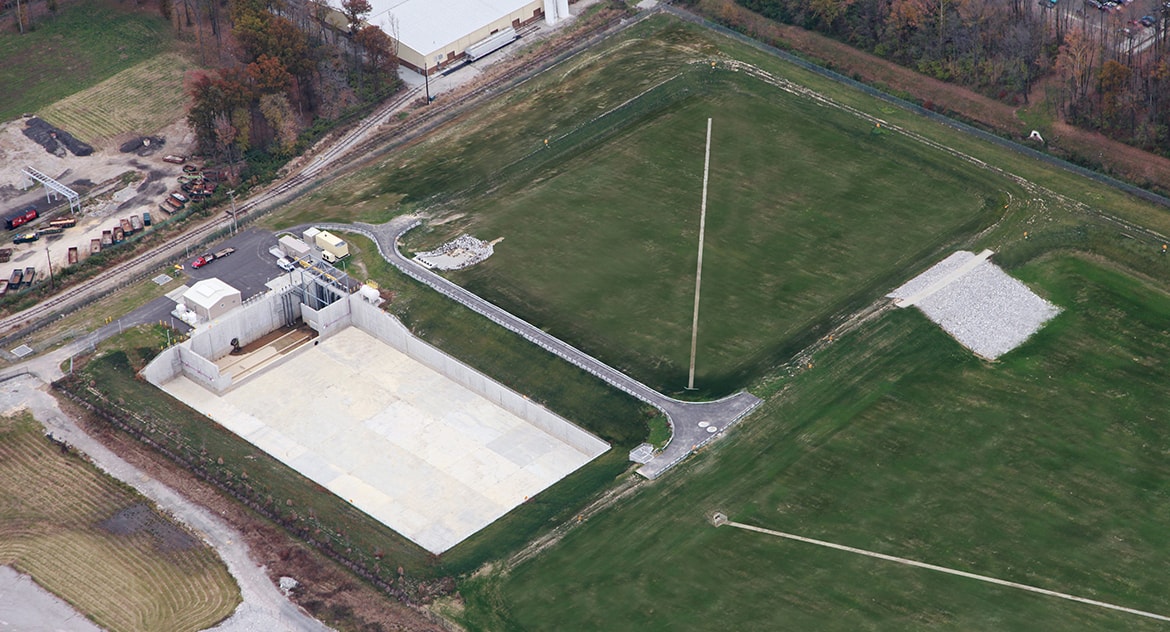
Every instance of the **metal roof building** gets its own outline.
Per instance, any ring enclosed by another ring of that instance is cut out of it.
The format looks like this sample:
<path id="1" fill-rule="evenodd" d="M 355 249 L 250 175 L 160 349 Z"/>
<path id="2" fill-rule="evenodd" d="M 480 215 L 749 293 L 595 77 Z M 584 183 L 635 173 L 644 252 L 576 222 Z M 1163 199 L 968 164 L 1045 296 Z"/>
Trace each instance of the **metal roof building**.
<path id="1" fill-rule="evenodd" d="M 418 71 L 435 72 L 467 58 L 473 59 L 491 52 L 516 39 L 518 29 L 542 18 L 551 24 L 569 16 L 568 0 L 371 0 L 372 9 L 367 23 L 380 27 L 398 42 L 399 63 Z M 332 0 L 339 6 L 341 0 Z"/>

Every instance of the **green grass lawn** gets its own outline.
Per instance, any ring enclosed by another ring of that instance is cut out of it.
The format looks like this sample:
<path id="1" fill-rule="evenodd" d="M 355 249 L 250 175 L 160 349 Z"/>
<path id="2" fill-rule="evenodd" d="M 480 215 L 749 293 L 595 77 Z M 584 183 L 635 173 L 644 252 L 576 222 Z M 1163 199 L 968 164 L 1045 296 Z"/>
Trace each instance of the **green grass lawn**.
<path id="1" fill-rule="evenodd" d="M 705 92 L 679 102 L 643 124 L 540 173 L 539 181 L 475 205 L 475 216 L 458 227 L 486 238 L 505 237 L 490 260 L 453 277 L 483 297 L 528 317 L 559 336 L 666 392 L 680 392 L 687 382 L 706 119 L 714 119 L 696 385 L 707 394 L 720 395 L 735 391 L 807 342 L 810 330 L 833 314 L 867 302 L 899 283 L 906 269 L 937 253 L 939 246 L 998 218 L 1013 186 L 975 167 L 941 159 L 939 153 L 901 135 L 876 133 L 873 124 L 726 71 L 704 86 Z"/>
<path id="2" fill-rule="evenodd" d="M 1153 621 L 742 531 L 710 527 L 705 517 L 717 509 L 740 521 L 1170 615 L 1161 569 L 1169 563 L 1170 429 L 1162 421 L 1170 402 L 1166 392 L 1170 295 L 1084 257 L 1060 256 L 1035 261 L 1018 272 L 1066 310 L 1036 337 L 995 365 L 977 361 L 915 311 L 899 311 L 826 349 L 788 388 L 728 439 L 619 508 L 575 529 L 560 546 L 504 576 L 470 579 L 462 588 L 469 605 L 464 618 L 472 629 L 637 629 L 994 630 L 1157 629 Z"/>
<path id="3" fill-rule="evenodd" d="M 476 293 L 667 393 L 681 394 L 687 380 L 706 119 L 715 119 L 695 395 L 722 395 L 740 389 L 822 333 L 828 317 L 861 307 L 902 281 L 907 269 L 924 266 L 962 238 L 1000 219 L 1008 202 L 1026 197 L 1017 185 L 983 168 L 957 160 L 902 134 L 882 132 L 865 118 L 783 90 L 727 66 L 714 70 L 696 60 L 719 57 L 686 27 L 675 25 L 614 46 L 615 52 L 572 62 L 460 124 L 345 184 L 316 194 L 311 207 L 330 217 L 338 206 L 363 219 L 386 207 L 425 208 L 462 217 L 408 238 L 407 248 L 424 249 L 466 230 L 484 239 L 503 238 L 491 260 L 452 277 Z"/>
<path id="4" fill-rule="evenodd" d="M 39 109 L 100 82 L 113 75 L 172 47 L 174 41 L 167 21 L 157 14 L 131 10 L 125 6 L 99 0 L 83 0 L 79 3 L 64 3 L 58 14 L 40 18 L 31 32 L 20 35 L 6 28 L 0 38 L 0 85 L 4 85 L 4 96 L 0 101 L 0 121 L 9 120 L 29 112 L 36 113 Z"/>

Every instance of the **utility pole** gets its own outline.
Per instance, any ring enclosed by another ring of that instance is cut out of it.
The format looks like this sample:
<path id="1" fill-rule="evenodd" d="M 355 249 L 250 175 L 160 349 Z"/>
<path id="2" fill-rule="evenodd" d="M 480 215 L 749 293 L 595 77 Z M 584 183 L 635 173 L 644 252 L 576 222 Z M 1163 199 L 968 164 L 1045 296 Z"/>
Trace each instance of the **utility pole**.
<path id="1" fill-rule="evenodd" d="M 48 268 L 50 276 L 51 289 L 55 289 L 55 283 L 51 260 L 51 258 L 48 244 L 46 244 L 46 254 L 48 262 Z"/>
<path id="2" fill-rule="evenodd" d="M 431 99 L 429 89 L 429 68 L 426 61 L 424 59 L 424 80 L 426 92 L 427 105 L 431 102 Z"/>
<path id="3" fill-rule="evenodd" d="M 232 208 L 232 220 L 233 218 L 232 234 L 234 235 L 237 229 L 237 225 L 236 214 L 237 212 L 235 200 L 235 190 L 231 190 L 227 192 L 227 194 L 231 200 Z"/>

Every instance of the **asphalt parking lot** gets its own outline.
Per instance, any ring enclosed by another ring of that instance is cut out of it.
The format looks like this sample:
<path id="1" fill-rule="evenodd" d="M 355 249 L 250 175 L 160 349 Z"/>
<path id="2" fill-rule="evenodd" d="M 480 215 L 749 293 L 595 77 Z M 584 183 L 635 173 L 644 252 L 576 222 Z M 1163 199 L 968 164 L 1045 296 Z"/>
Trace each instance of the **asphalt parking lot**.
<path id="1" fill-rule="evenodd" d="M 184 272 L 189 278 L 187 286 L 206 279 L 216 277 L 240 291 L 243 300 L 267 291 L 266 282 L 282 274 L 287 274 L 276 265 L 276 259 L 268 250 L 277 244 L 275 236 L 270 232 L 252 228 L 245 230 L 226 240 L 207 246 L 205 250 L 191 252 L 184 262 Z M 192 267 L 192 262 L 206 252 L 216 252 L 230 246 L 236 250 L 233 254 L 221 260 L 217 259 L 198 269 Z"/>

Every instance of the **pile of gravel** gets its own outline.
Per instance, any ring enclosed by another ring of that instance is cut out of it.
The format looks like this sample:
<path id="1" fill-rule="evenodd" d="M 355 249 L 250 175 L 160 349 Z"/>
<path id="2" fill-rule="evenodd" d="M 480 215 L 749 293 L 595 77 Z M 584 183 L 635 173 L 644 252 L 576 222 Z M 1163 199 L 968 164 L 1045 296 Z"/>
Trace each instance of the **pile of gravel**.
<path id="1" fill-rule="evenodd" d="M 915 303 L 919 309 L 964 346 L 985 359 L 995 359 L 1020 345 L 1060 312 L 1059 308 L 1034 293 L 1023 283 L 1011 277 L 989 261 L 982 261 L 967 272 Z M 890 294 L 894 298 L 906 298 L 927 287 L 975 256 L 969 252 L 957 252 Z"/>
<path id="2" fill-rule="evenodd" d="M 415 259 L 429 269 L 450 270 L 462 269 L 479 263 L 490 257 L 494 251 L 492 244 L 465 234 L 443 244 L 435 250 L 415 253 Z"/>
<path id="3" fill-rule="evenodd" d="M 63 131 L 36 117 L 31 117 L 26 122 L 26 126 L 23 131 L 24 135 L 43 147 L 50 153 L 63 158 L 66 149 L 78 156 L 87 156 L 93 153 L 93 147 L 77 139 L 67 132 Z"/>

